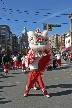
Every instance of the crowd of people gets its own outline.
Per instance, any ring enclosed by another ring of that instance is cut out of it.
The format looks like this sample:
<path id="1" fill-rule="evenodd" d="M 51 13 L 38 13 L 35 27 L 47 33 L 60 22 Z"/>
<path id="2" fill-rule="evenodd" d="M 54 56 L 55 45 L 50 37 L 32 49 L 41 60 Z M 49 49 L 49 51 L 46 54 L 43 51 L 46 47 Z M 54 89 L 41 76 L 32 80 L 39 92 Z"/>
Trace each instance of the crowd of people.
<path id="1" fill-rule="evenodd" d="M 28 54 L 22 54 L 20 53 L 16 54 L 12 55 L 14 54 L 9 54 L 8 52 L 4 52 L 6 53 L 0 57 L 1 62 L 0 63 L 2 64 L 5 75 L 7 75 L 9 71 L 9 69 L 15 69 L 13 70 L 22 69 L 22 72 L 26 72 L 27 70 L 28 69 L 29 69 L 29 73 L 27 82 L 26 87 L 24 91 L 24 97 L 28 96 L 29 92 L 31 88 L 35 88 L 36 90 L 36 83 L 37 83 L 41 90 L 43 95 L 44 95 L 49 98 L 50 96 L 45 87 L 45 85 L 42 79 L 42 76 L 44 71 L 50 69 L 48 70 L 56 69 L 56 68 L 61 66 L 61 58 L 63 57 L 65 60 L 65 55 L 63 54 L 61 54 L 61 52 L 56 53 L 52 52 L 52 50 L 50 46 L 49 45 L 49 40 L 47 34 L 48 36 L 48 32 L 49 31 L 45 30 L 42 32 L 38 31 L 40 30 L 38 29 L 35 31 L 37 32 L 31 31 L 28 32 L 28 36 L 29 48 L 30 48 Z M 72 52 L 69 56 L 70 61 L 71 60 L 72 54 Z"/>
<path id="2" fill-rule="evenodd" d="M 15 69 L 13 70 L 22 69 L 22 73 L 23 72 L 25 71 L 25 67 L 24 58 L 25 55 L 19 53 L 17 54 L 12 54 L 14 55 L 8 54 L 6 51 L 5 54 L 1 55 L 0 56 L 0 65 L 4 66 L 3 67 L 4 72 L 7 76 L 9 69 Z"/>
<path id="3" fill-rule="evenodd" d="M 13 54 L 9 54 L 6 52 L 5 54 L 1 55 L 0 56 L 0 65 L 3 65 L 3 69 L 5 74 L 7 75 L 9 69 L 15 69 L 13 70 L 22 69 L 22 72 L 25 72 L 26 70 L 25 61 L 24 63 L 24 58 L 26 54 L 20 54 L 22 53 L 15 54 L 11 55 Z M 61 54 L 60 52 L 56 53 L 53 52 L 53 54 L 52 58 L 53 62 L 52 61 L 53 64 L 47 68 L 49 69 L 53 69 L 51 68 L 55 69 L 56 69 L 56 68 L 61 66 L 61 58 L 62 58 L 66 61 L 67 60 L 71 62 L 72 60 L 72 53 L 71 52 L 67 53 L 69 52 L 65 53 L 63 53 Z"/>
<path id="4" fill-rule="evenodd" d="M 66 52 L 62 52 L 64 53 L 61 55 L 63 55 L 63 59 L 66 61 L 72 62 L 72 52 L 70 51 Z"/>
<path id="5" fill-rule="evenodd" d="M 3 69 L 5 74 L 7 75 L 9 69 L 15 69 L 13 70 L 22 69 L 22 72 L 25 72 L 26 70 L 26 66 L 24 65 L 26 65 L 24 61 L 25 54 L 20 54 L 22 53 L 15 54 L 13 55 L 9 54 L 6 52 L 5 54 L 1 56 L 0 54 L 0 65 L 3 65 Z M 53 59 L 52 57 L 53 62 L 54 63 L 47 68 L 50 69 L 51 67 L 51 70 L 53 66 L 53 69 L 56 69 L 56 67 L 60 67 L 61 65 L 61 61 L 62 55 L 59 51 L 58 53 L 53 53 Z M 63 57 L 64 57 L 64 56 L 63 55 Z"/>

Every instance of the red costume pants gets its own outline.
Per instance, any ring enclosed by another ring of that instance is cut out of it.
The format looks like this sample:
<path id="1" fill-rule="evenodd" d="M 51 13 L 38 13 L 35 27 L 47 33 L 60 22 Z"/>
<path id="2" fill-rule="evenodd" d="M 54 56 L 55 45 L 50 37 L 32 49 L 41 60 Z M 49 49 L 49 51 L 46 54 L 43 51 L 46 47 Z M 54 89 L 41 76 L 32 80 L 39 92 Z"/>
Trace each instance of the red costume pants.
<path id="1" fill-rule="evenodd" d="M 22 64 L 22 70 L 25 70 L 25 64 Z"/>
<path id="2" fill-rule="evenodd" d="M 25 89 L 24 94 L 28 94 L 30 89 L 33 87 L 36 82 L 37 82 L 43 94 L 43 95 L 47 95 L 48 94 L 46 89 L 45 91 L 45 88 L 41 75 L 38 71 L 30 71 L 28 77 L 28 81 L 26 85 L 26 91 Z"/>
<path id="3" fill-rule="evenodd" d="M 22 64 L 21 62 L 18 62 L 18 68 L 21 68 Z"/>
<path id="4" fill-rule="evenodd" d="M 7 64 L 3 66 L 5 74 L 6 73 L 8 73 L 9 65 L 10 64 Z"/>
<path id="5" fill-rule="evenodd" d="M 59 59 L 56 61 L 57 67 L 60 66 L 61 66 L 61 59 Z"/>
<path id="6" fill-rule="evenodd" d="M 17 61 L 14 61 L 13 66 L 15 68 L 17 68 L 18 64 Z"/>

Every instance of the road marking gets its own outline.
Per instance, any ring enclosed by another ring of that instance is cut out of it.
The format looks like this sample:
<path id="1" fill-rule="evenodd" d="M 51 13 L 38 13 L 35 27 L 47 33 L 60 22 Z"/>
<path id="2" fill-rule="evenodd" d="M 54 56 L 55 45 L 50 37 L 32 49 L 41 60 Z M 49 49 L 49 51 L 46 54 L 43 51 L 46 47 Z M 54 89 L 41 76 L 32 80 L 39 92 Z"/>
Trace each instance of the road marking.
<path id="1" fill-rule="evenodd" d="M 53 78 L 56 79 L 60 79 L 58 78 Z"/>
<path id="2" fill-rule="evenodd" d="M 7 84 L 11 84 L 13 83 L 9 83 Z"/>
<path id="3" fill-rule="evenodd" d="M 69 73 L 68 71 L 67 73 Z"/>
<path id="4" fill-rule="evenodd" d="M 10 82 L 7 84 L 15 84 L 15 82 Z"/>
<path id="5" fill-rule="evenodd" d="M 67 70 L 63 69 L 61 70 L 65 71 Z"/>
<path id="6" fill-rule="evenodd" d="M 66 78 L 70 78 L 72 77 L 68 77 Z"/>
<path id="7" fill-rule="evenodd" d="M 48 79 L 51 80 L 53 79 Z"/>
<path id="8" fill-rule="evenodd" d="M 71 90 L 68 88 L 62 88 L 62 91 Z"/>
<path id="9" fill-rule="evenodd" d="M 63 68 L 62 70 L 64 70 Z"/>
<path id="10" fill-rule="evenodd" d="M 61 64 L 64 65 L 69 65 L 67 64 Z"/>
<path id="11" fill-rule="evenodd" d="M 21 83 L 19 82 L 14 82 L 17 83 Z"/>
<path id="12" fill-rule="evenodd" d="M 17 100 L 20 102 L 24 102 L 25 101 L 21 99 Z"/>
<path id="13" fill-rule="evenodd" d="M 60 79 L 58 78 L 51 78 L 53 79 L 48 79 L 51 80 Z"/>
<path id="14" fill-rule="evenodd" d="M 7 84 L 19 84 L 21 82 L 10 82 Z"/>
<path id="15" fill-rule="evenodd" d="M 64 71 L 66 69 L 61 69 Z"/>

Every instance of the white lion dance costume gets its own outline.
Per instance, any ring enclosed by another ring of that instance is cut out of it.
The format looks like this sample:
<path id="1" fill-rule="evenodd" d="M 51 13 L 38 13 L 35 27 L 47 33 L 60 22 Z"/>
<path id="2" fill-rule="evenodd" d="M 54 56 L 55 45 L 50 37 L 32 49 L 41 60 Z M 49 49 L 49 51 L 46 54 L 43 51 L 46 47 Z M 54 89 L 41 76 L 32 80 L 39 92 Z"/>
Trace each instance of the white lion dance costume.
<path id="1" fill-rule="evenodd" d="M 30 69 L 30 71 L 28 76 L 28 80 L 26 86 L 26 90 L 24 92 L 24 96 L 28 96 L 28 94 L 31 88 L 33 88 L 36 82 L 37 82 L 44 96 L 45 95 L 48 97 L 50 97 L 46 89 L 45 90 L 45 86 L 43 82 L 41 74 L 45 71 L 52 62 L 51 52 L 49 44 L 49 41 L 47 35 L 48 34 L 47 30 L 46 30 L 41 33 L 39 29 L 38 28 L 35 32 L 31 31 L 28 32 L 28 37 L 29 45 L 30 49 L 28 54 L 26 55 L 25 60 L 27 63 L 28 61 L 28 65 Z"/>

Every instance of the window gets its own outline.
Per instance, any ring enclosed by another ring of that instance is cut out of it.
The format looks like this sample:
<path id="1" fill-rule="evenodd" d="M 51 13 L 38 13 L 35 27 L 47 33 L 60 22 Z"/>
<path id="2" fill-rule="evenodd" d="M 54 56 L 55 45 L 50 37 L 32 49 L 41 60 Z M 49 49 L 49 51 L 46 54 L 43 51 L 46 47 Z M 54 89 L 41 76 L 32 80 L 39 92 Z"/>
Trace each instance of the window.
<path id="1" fill-rule="evenodd" d="M 2 44 L 2 46 L 5 46 L 5 44 Z"/>
<path id="2" fill-rule="evenodd" d="M 6 32 L 3 28 L 1 31 L 1 35 L 5 35 L 5 31 Z"/>
<path id="3" fill-rule="evenodd" d="M 12 44 L 12 33 L 10 33 L 10 44 Z"/>
<path id="4" fill-rule="evenodd" d="M 2 43 L 5 43 L 5 40 L 3 38 Z"/>
<path id="5" fill-rule="evenodd" d="M 5 39 L 5 35 L 1 38 L 4 39 Z"/>
<path id="6" fill-rule="evenodd" d="M 2 45 L 2 49 L 5 49 L 7 47 L 3 46 Z"/>
<path id="7" fill-rule="evenodd" d="M 0 42 L 2 42 L 2 37 L 0 37 Z"/>
<path id="8" fill-rule="evenodd" d="M 6 45 L 4 44 L 2 44 L 2 48 L 4 48 L 5 50 Z"/>
<path id="9" fill-rule="evenodd" d="M 5 36 L 2 37 L 2 42 L 3 42 L 7 41 L 5 40 Z"/>
<path id="10" fill-rule="evenodd" d="M 9 38 L 9 31 L 7 29 L 6 33 L 6 37 Z"/>

